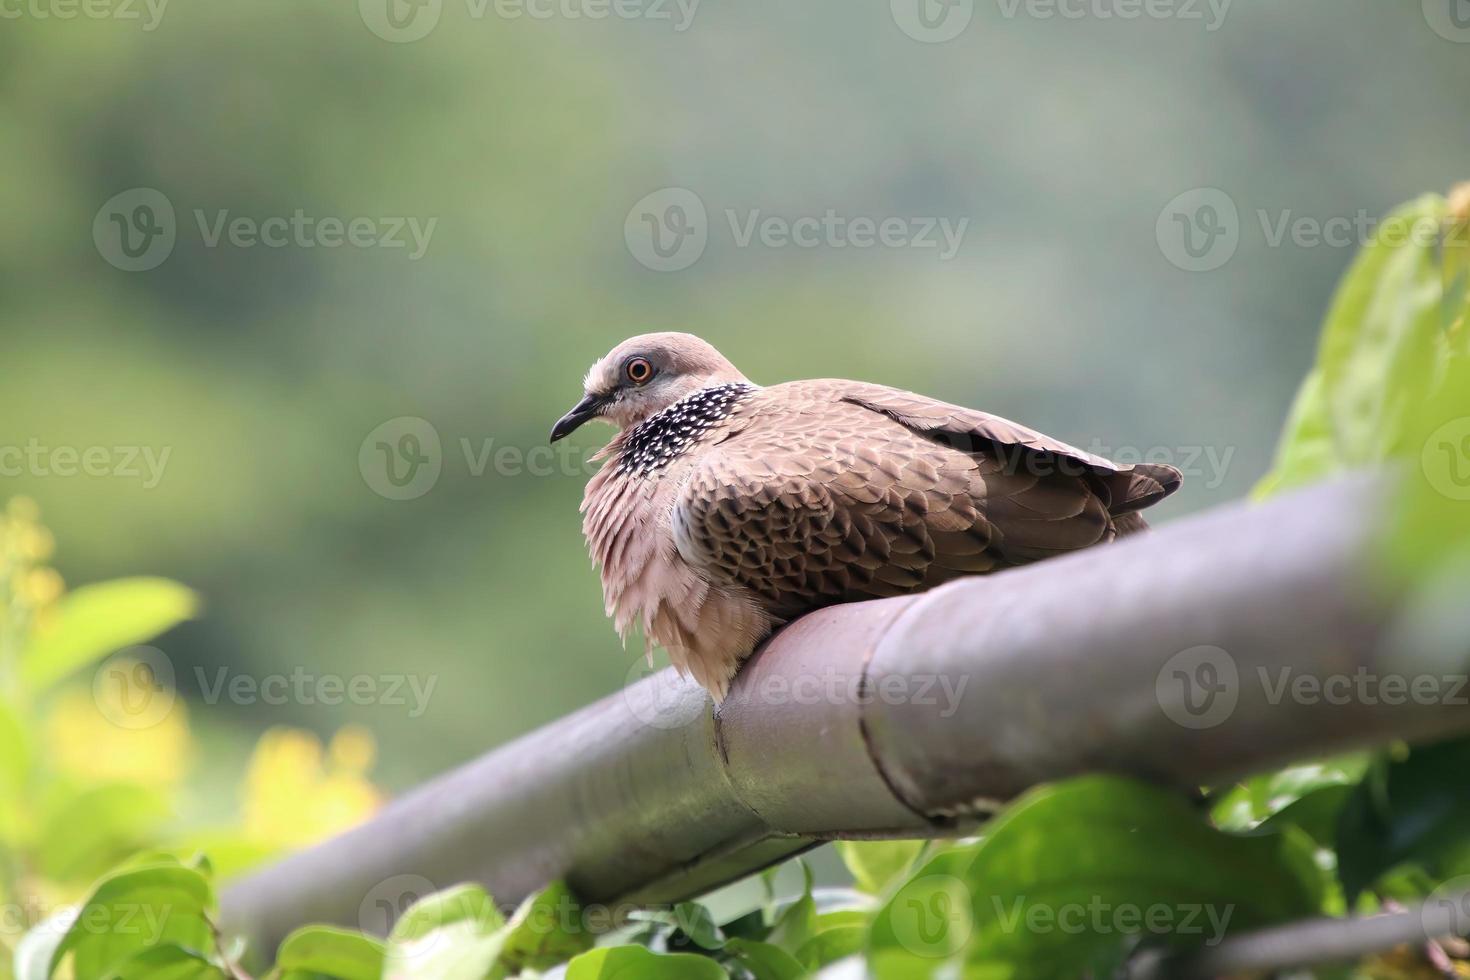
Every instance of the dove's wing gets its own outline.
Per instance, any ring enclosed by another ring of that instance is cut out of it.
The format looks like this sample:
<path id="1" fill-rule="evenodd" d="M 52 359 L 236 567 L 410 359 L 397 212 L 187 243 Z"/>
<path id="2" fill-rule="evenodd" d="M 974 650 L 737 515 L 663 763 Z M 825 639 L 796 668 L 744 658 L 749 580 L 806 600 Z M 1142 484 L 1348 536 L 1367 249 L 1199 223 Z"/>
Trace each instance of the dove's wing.
<path id="1" fill-rule="evenodd" d="M 879 386 L 823 381 L 767 388 L 743 427 L 705 452 L 685 483 L 670 513 L 675 542 L 681 556 L 715 580 L 751 591 L 782 617 L 832 602 L 913 592 L 961 575 L 1026 562 L 1111 539 L 1116 533 L 1110 510 L 1115 495 L 1108 480 L 1124 492 L 1135 480 L 1127 471 L 1004 420 Z"/>
<path id="2" fill-rule="evenodd" d="M 843 399 L 893 419 L 906 427 L 966 451 L 987 451 L 997 454 L 1014 469 L 1043 470 L 1050 461 L 1058 471 L 1079 475 L 1090 472 L 1105 495 L 1110 513 L 1117 515 L 1146 508 L 1179 489 L 1182 474 L 1175 468 L 1164 464 L 1119 465 L 1103 457 L 1094 455 L 1004 418 L 908 392 L 874 384 L 846 382 Z"/>

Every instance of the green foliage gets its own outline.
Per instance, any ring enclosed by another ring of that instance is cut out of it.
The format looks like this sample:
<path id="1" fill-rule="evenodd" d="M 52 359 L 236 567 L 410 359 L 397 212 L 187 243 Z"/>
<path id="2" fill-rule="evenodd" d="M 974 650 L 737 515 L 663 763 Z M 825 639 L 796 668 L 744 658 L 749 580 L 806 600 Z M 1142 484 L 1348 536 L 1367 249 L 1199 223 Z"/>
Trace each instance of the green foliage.
<path id="1" fill-rule="evenodd" d="M 307 926 L 295 931 L 283 941 L 276 957 L 276 968 L 286 980 L 304 980 L 319 975 L 345 980 L 378 980 L 384 971 L 385 948 L 382 942 L 359 933 L 325 926 Z"/>
<path id="2" fill-rule="evenodd" d="M 33 692 L 44 692 L 74 672 L 118 650 L 147 641 L 195 615 L 199 606 L 198 597 L 190 590 L 171 581 L 155 578 L 130 578 L 77 588 L 60 599 L 52 615 L 35 629 L 21 659 L 21 677 Z"/>
<path id="3" fill-rule="evenodd" d="M 397 978 L 431 977 L 446 980 L 480 980 L 490 975 L 502 960 L 507 938 L 505 920 L 488 894 L 477 885 L 461 885 L 424 898 L 408 909 L 394 925 L 388 941 L 385 975 Z"/>
<path id="4" fill-rule="evenodd" d="M 1384 585 L 1394 589 L 1421 589 L 1422 602 L 1463 604 L 1463 597 L 1441 573 L 1470 561 L 1470 269 L 1470 186 L 1461 186 L 1450 201 L 1429 195 L 1394 213 L 1348 271 L 1324 328 L 1318 361 L 1295 401 L 1273 472 L 1257 487 L 1260 496 L 1362 466 L 1386 466 L 1400 483 L 1385 535 Z M 1470 871 L 1470 799 L 1463 788 L 1470 742 L 1458 741 L 1353 759 L 1350 766 L 1318 766 L 1302 786 L 1290 789 L 1280 775 L 1260 777 L 1226 795 L 1216 806 L 1217 815 L 1274 830 L 1292 826 L 1311 839 L 1336 869 L 1342 907 L 1373 907 L 1380 898 L 1421 899 L 1444 880 Z M 1425 674 L 1460 676 L 1467 663 L 1425 665 Z M 1327 907 L 1340 911 L 1334 895 Z"/>
<path id="5" fill-rule="evenodd" d="M 125 868 L 103 879 L 80 905 L 70 925 L 47 961 L 36 961 L 45 968 L 37 977 L 48 977 L 68 955 L 77 980 L 124 975 L 146 975 L 146 965 L 168 958 L 170 969 L 194 968 L 190 957 L 179 957 L 179 952 L 205 958 L 214 946 L 214 932 L 210 920 L 215 905 L 206 868 L 188 866 L 177 861 L 162 861 Z"/>
<path id="6" fill-rule="evenodd" d="M 580 955 L 569 964 L 565 980 L 727 980 L 728 974 L 712 960 L 689 954 L 656 954 L 641 946 L 628 945 L 597 949 Z"/>
<path id="7" fill-rule="evenodd" d="M 1260 496 L 1320 479 L 1325 476 L 1404 455 L 1410 449 L 1421 403 L 1443 375 L 1451 344 L 1444 310 L 1445 286 L 1440 243 L 1450 217 L 1446 200 L 1428 195 L 1386 217 L 1378 235 L 1364 247 L 1340 287 L 1322 332 L 1317 363 L 1302 386 L 1292 409 L 1273 472 L 1257 488 Z"/>
<path id="8" fill-rule="evenodd" d="M 853 875 L 856 887 L 870 894 L 881 895 L 894 880 L 905 876 L 925 850 L 925 843 L 920 841 L 898 841 L 860 842 L 838 841 L 835 846 L 844 863 Z"/>
<path id="9" fill-rule="evenodd" d="M 1256 488 L 1261 497 L 1354 468 L 1397 462 L 1402 466 L 1402 485 L 1387 545 L 1391 567 L 1402 579 L 1423 580 L 1470 550 L 1470 324 L 1470 294 L 1465 286 L 1470 279 L 1470 192 L 1461 190 L 1453 205 L 1442 197 L 1427 195 L 1390 215 L 1347 272 L 1324 326 L 1316 364 L 1297 394 L 1272 471 Z"/>
<path id="10" fill-rule="evenodd" d="M 385 943 L 342 929 L 311 925 L 290 935 L 276 953 L 273 978 L 488 980 L 528 976 L 565 963 L 567 978 L 799 980 L 852 955 L 866 955 L 879 977 L 928 977 L 947 963 L 974 972 L 1002 966 L 1062 977 L 1120 962 L 1141 938 L 1173 945 L 1202 942 L 1233 930 L 1292 919 L 1321 909 L 1320 888 L 1305 837 L 1294 832 L 1231 834 L 1213 828 L 1192 804 L 1163 790 L 1114 777 L 1089 777 L 1037 789 L 1012 806 L 979 840 L 942 847 L 915 871 L 897 855 L 918 855 L 918 842 L 843 847 L 852 869 L 885 895 L 879 906 L 861 892 L 814 890 L 809 872 L 799 894 L 720 925 L 706 907 L 693 901 L 636 914 L 633 930 L 609 933 L 596 949 L 584 914 L 560 882 L 525 900 L 507 922 L 483 888 L 464 884 L 424 898 L 403 913 Z M 152 963 L 185 977 L 244 976 L 240 964 L 224 955 L 212 924 L 214 900 L 207 866 L 148 855 L 103 880 L 83 903 L 57 945 L 41 947 L 50 926 L 29 936 L 16 962 L 25 980 L 43 980 L 71 954 L 78 980 L 139 971 Z M 141 911 L 141 921 L 167 921 L 168 929 L 113 937 L 110 930 L 123 905 Z M 876 867 L 899 869 L 880 881 L 872 873 Z"/>
<path id="11" fill-rule="evenodd" d="M 1459 740 L 1411 749 L 1401 758 L 1380 760 L 1344 800 L 1337 817 L 1336 832 L 1339 877 L 1349 901 L 1394 871 L 1408 864 L 1437 881 L 1470 872 L 1470 786 L 1462 777 L 1470 768 L 1470 740 Z"/>
<path id="12" fill-rule="evenodd" d="M 1139 938 L 1175 945 L 1221 938 L 1226 932 L 1289 920 L 1320 910 L 1319 885 L 1300 853 L 1302 843 L 1283 834 L 1233 835 L 1214 829 L 1188 802 L 1171 793 L 1113 777 L 1088 777 L 1031 791 L 997 819 L 978 843 L 938 855 L 890 899 L 875 921 L 867 950 L 884 977 L 927 977 L 936 958 L 964 962 L 971 970 L 989 965 L 1020 969 L 1025 975 L 1078 976 L 1102 963 L 1119 964 Z"/>

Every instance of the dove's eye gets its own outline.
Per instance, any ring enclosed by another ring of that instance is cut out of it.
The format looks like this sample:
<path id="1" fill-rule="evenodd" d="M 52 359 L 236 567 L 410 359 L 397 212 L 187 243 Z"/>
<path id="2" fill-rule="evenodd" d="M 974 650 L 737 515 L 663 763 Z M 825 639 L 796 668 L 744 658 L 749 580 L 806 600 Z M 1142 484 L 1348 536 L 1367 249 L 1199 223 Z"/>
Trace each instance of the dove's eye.
<path id="1" fill-rule="evenodd" d="M 647 359 L 640 357 L 635 357 L 628 360 L 624 367 L 624 372 L 628 380 L 636 385 L 644 385 L 653 378 L 655 371 L 652 365 Z"/>

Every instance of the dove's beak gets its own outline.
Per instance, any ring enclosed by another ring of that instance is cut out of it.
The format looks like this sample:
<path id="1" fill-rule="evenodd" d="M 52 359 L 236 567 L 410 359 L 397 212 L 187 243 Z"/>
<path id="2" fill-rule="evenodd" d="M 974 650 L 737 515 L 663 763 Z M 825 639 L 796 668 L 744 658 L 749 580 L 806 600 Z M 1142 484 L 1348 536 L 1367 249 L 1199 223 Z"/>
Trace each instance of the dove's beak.
<path id="1" fill-rule="evenodd" d="M 588 393 L 575 406 L 556 423 L 551 431 L 549 441 L 553 443 L 563 438 L 600 413 L 606 403 L 606 398 Z"/>

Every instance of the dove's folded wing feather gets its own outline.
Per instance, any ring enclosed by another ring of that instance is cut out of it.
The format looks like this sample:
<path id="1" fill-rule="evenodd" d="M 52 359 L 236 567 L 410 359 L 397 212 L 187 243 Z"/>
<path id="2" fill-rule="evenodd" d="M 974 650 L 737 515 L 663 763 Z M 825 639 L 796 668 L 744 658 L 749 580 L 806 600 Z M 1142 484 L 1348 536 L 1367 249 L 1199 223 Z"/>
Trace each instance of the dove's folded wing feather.
<path id="1" fill-rule="evenodd" d="M 1141 480 L 1141 495 L 1163 484 L 1002 419 L 880 386 L 822 381 L 780 386 L 730 436 L 708 450 L 691 473 L 673 507 L 671 525 L 680 556 L 716 581 L 755 593 L 781 618 L 827 603 L 913 592 L 955 577 L 1026 562 L 1097 543 L 1118 534 L 1111 512 Z"/>

